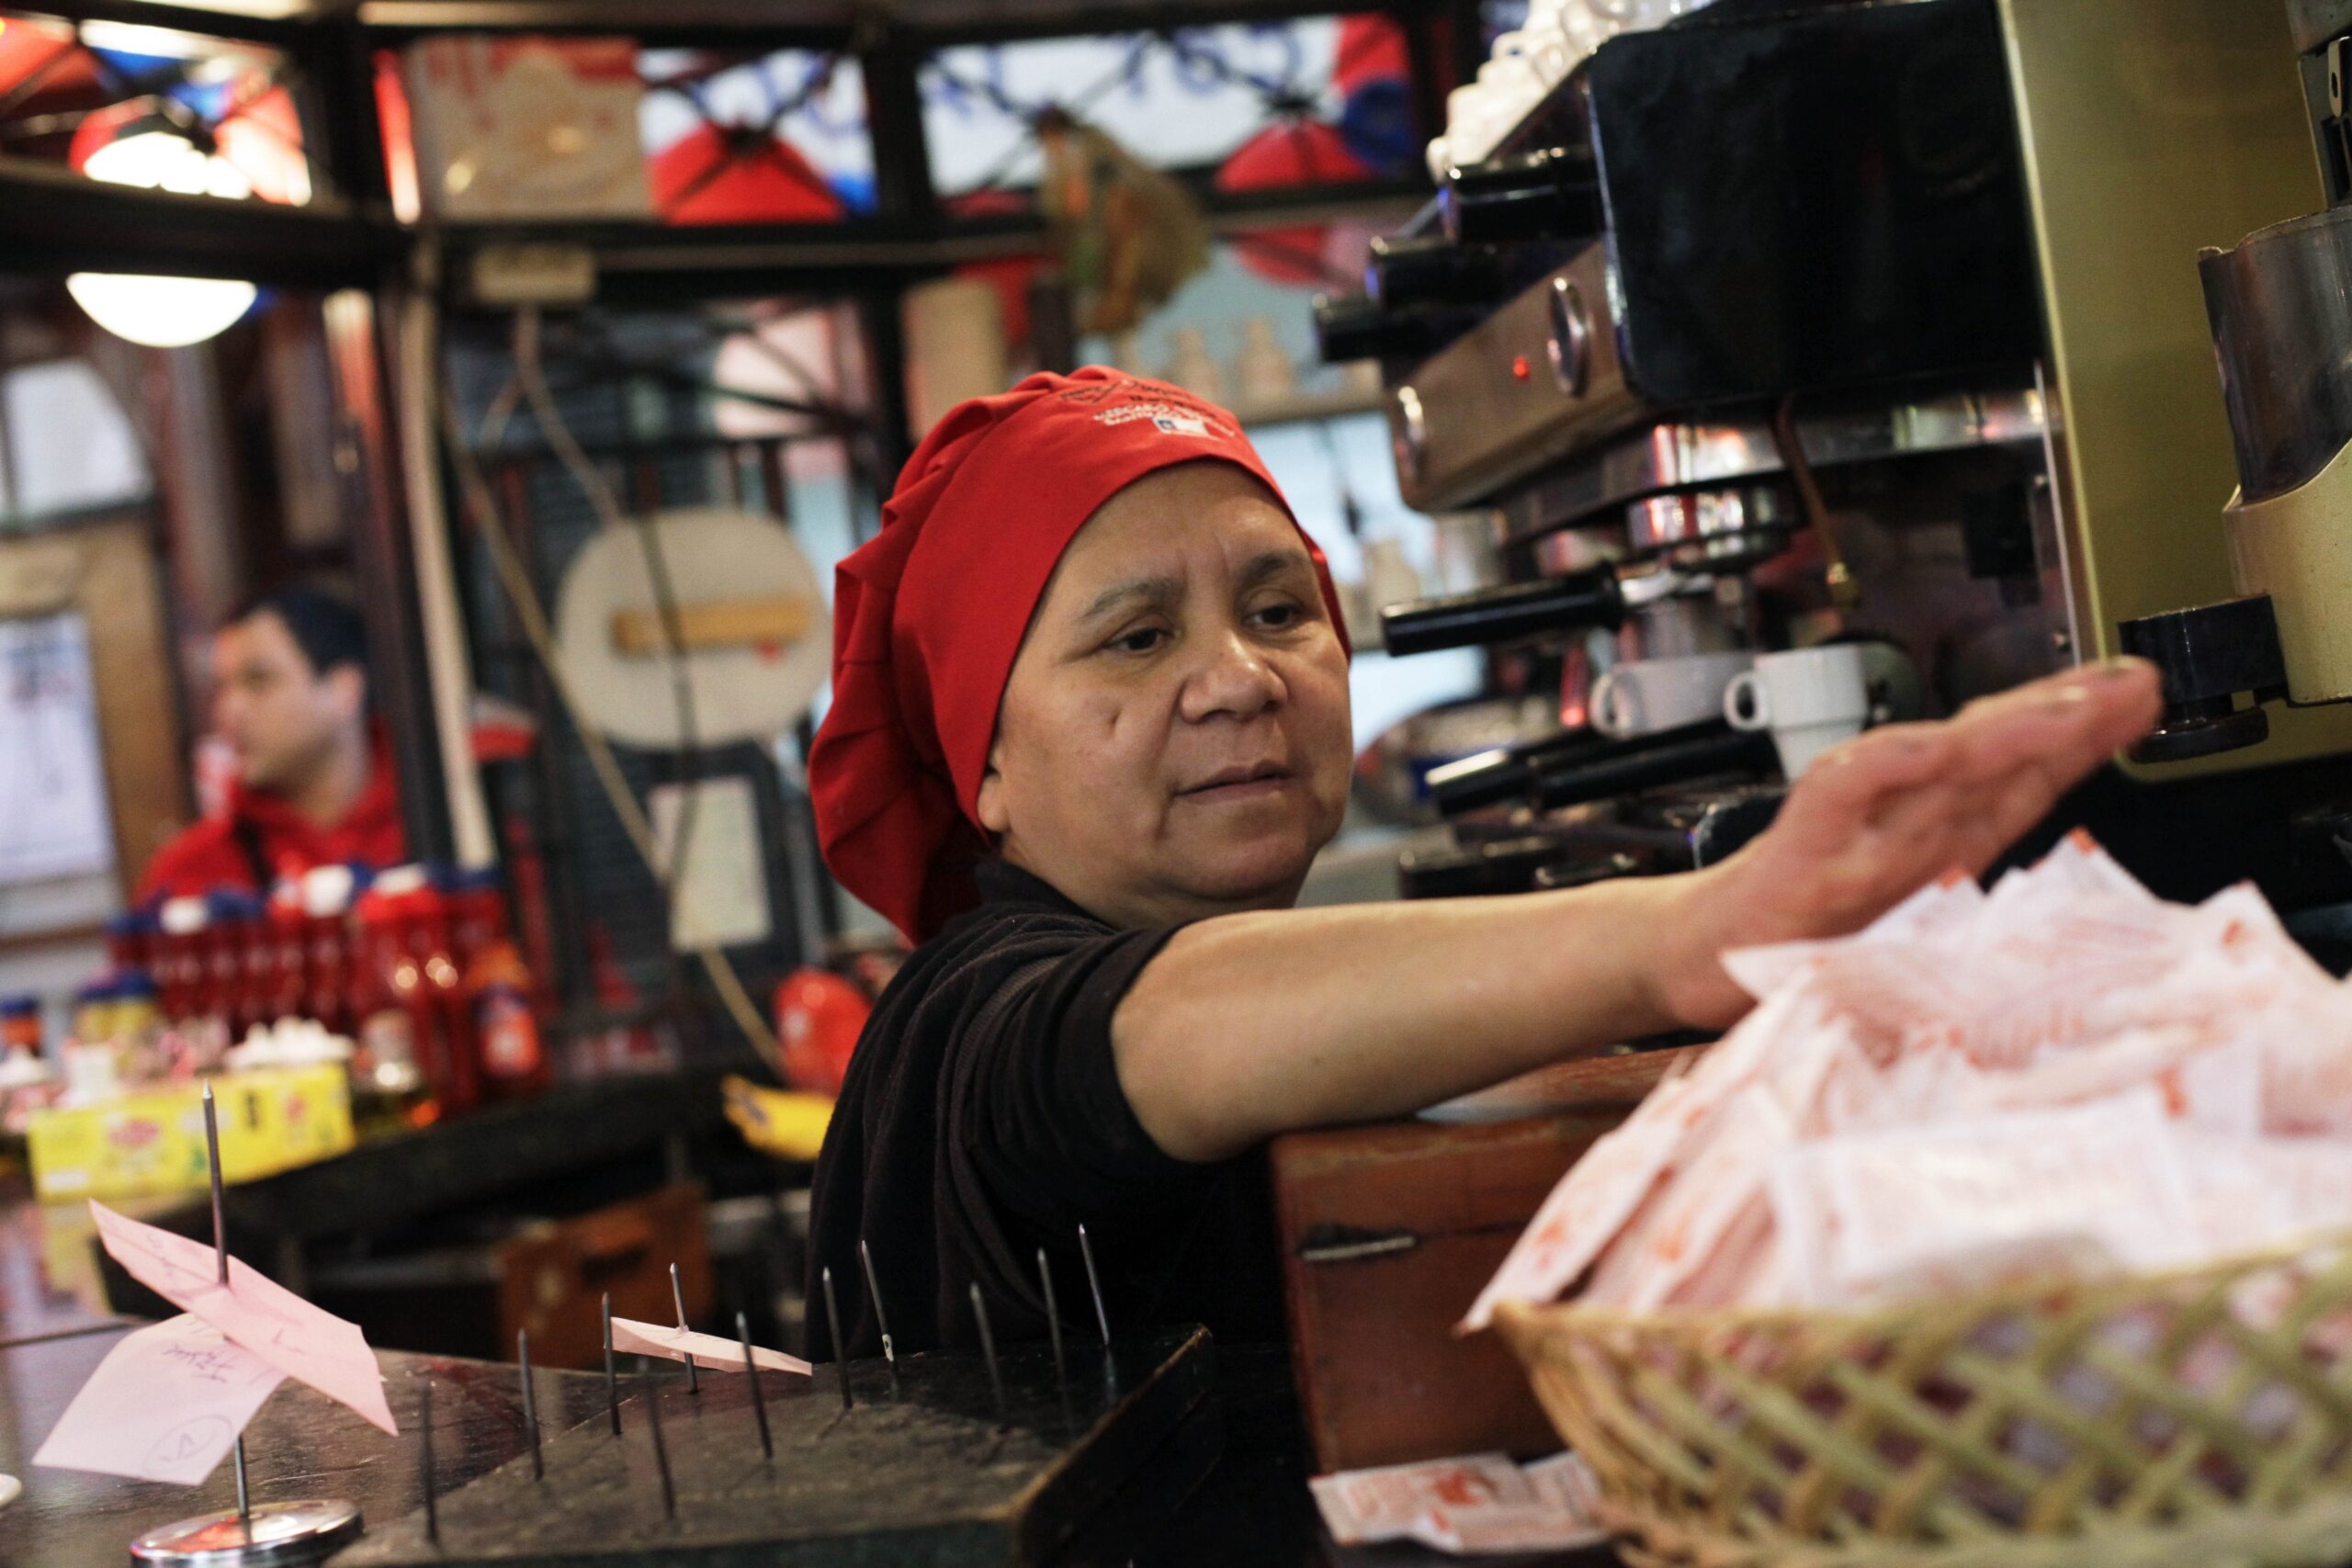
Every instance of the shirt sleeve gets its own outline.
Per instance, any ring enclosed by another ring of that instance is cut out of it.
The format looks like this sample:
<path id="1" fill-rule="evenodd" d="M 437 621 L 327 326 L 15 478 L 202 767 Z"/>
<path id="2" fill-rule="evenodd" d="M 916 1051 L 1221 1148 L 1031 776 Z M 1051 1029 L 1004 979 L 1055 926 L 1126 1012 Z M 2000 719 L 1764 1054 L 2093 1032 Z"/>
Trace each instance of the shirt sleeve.
<path id="1" fill-rule="evenodd" d="M 971 1182 L 990 1207 L 1041 1231 L 1065 1235 L 1078 1223 L 1134 1222 L 1182 1205 L 1210 1168 L 1179 1160 L 1163 1152 L 1141 1127 L 1117 1077 L 1112 1041 L 1112 1018 L 1136 976 L 1173 934 L 1172 928 L 1124 931 L 1075 931 L 1023 944 L 1001 981 L 978 990 L 959 1024 L 949 1059 L 944 1130 L 958 1186 Z"/>

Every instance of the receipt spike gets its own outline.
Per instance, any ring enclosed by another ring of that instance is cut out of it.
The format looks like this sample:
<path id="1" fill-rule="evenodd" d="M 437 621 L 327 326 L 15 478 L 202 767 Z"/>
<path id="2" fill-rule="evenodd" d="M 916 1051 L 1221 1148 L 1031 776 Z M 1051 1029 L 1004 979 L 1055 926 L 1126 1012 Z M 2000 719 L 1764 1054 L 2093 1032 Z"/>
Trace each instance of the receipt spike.
<path id="1" fill-rule="evenodd" d="M 544 1465 L 540 1430 L 536 1410 L 535 1392 L 529 1353 L 528 1329 L 525 1328 L 517 1331 L 517 1355 L 524 1419 L 529 1441 L 534 1481 L 544 1480 Z"/>
<path id="2" fill-rule="evenodd" d="M 678 1329 L 683 1334 L 688 1331 L 688 1323 L 683 1295 L 680 1269 L 673 1261 L 668 1268 Z M 688 1391 L 692 1394 L 699 1395 L 698 1373 L 694 1357 L 690 1352 L 684 1356 Z"/>
<path id="3" fill-rule="evenodd" d="M 210 1204 L 218 1283 L 225 1288 L 230 1283 L 229 1258 L 225 1245 L 224 1185 L 220 1163 L 216 1100 L 210 1081 L 207 1079 L 202 1086 L 201 1101 L 206 1133 Z M 237 1510 L 245 1544 L 252 1544 L 252 1527 L 247 1460 L 242 1432 L 234 1442 L 233 1461 Z"/>
<path id="4" fill-rule="evenodd" d="M 992 1392 L 998 1419 L 1001 1425 L 1007 1419 L 1007 1404 L 1002 1379 L 992 1332 L 983 1296 L 978 1284 L 969 1286 L 969 1294 Z"/>
<path id="5" fill-rule="evenodd" d="M 832 1348 L 837 1371 L 842 1410 L 848 1411 L 854 1404 L 834 1284 L 830 1265 L 820 1270 L 820 1279 Z"/>
<path id="6" fill-rule="evenodd" d="M 622 1429 L 615 1358 L 611 1295 L 606 1292 L 602 1297 L 604 1372 L 612 1436 L 621 1437 Z"/>
<path id="7" fill-rule="evenodd" d="M 419 1416 L 421 1463 L 420 1485 L 423 1496 L 427 1540 L 437 1548 L 441 1542 L 438 1524 L 432 1408 L 433 1404 L 433 1382 L 428 1374 L 423 1381 L 419 1397 Z"/>
<path id="8" fill-rule="evenodd" d="M 643 1381 L 646 1386 L 646 1410 L 661 1483 L 665 1516 L 675 1518 L 676 1502 L 673 1476 L 660 1415 L 660 1378 L 650 1373 Z"/>
<path id="9" fill-rule="evenodd" d="M 751 1394 L 764 1459 L 773 1459 L 773 1442 L 758 1369 L 749 1337 L 746 1313 L 737 1311 L 736 1321 Z"/>
<path id="10" fill-rule="evenodd" d="M 1057 1392 L 1066 1404 L 1068 1400 L 1068 1382 L 1065 1352 L 1053 1276 L 1046 1250 L 1040 1247 L 1036 1255 L 1056 1371 Z"/>

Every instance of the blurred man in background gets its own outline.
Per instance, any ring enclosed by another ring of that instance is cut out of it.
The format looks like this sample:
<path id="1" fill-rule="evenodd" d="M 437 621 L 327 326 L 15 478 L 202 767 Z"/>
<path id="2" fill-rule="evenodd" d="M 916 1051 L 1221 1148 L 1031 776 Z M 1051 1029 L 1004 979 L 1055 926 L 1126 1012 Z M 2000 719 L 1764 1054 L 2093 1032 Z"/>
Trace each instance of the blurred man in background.
<path id="1" fill-rule="evenodd" d="M 237 776 L 224 812 L 204 818 L 166 844 L 153 860 L 140 887 L 142 901 L 233 887 L 266 893 L 274 882 L 322 864 L 353 862 L 381 868 L 408 859 L 389 753 L 370 720 L 364 628 L 352 606 L 315 590 L 285 587 L 250 599 L 223 621 L 212 643 L 213 727 L 235 753 Z"/>

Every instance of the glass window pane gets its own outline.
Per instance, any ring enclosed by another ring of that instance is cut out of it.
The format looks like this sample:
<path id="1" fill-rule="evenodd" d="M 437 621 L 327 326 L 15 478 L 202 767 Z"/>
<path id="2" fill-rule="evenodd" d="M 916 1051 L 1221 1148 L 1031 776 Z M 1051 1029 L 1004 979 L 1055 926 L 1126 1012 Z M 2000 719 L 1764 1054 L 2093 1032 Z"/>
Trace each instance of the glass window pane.
<path id="1" fill-rule="evenodd" d="M 1392 19 L 1369 14 L 1216 27 L 953 48 L 933 54 L 922 72 L 925 124 L 934 183 L 948 197 L 982 188 L 1035 186 L 1044 170 L 1030 122 L 1039 111 L 1054 106 L 1105 132 L 1138 157 L 1163 168 L 1218 166 L 1276 126 L 1308 122 L 1326 130 L 1312 174 L 1322 178 L 1370 177 L 1410 168 L 1415 153 L 1404 39 Z"/>
<path id="2" fill-rule="evenodd" d="M 0 378 L 0 418 L 6 420 L 16 491 L 8 513 L 18 521 L 141 500 L 151 491 L 148 466 L 135 433 L 107 386 L 86 362 L 62 360 L 18 368 Z"/>
<path id="3" fill-rule="evenodd" d="M 281 51 L 164 28 L 96 19 L 74 28 L 47 18 L 0 10 L 0 154 L 59 164 L 96 179 L 149 188 L 300 205 L 311 199 L 314 178 L 297 102 L 303 85 L 292 57 Z"/>
<path id="4" fill-rule="evenodd" d="M 639 54 L 639 72 L 647 85 L 640 116 L 658 217 L 671 222 L 830 220 L 871 210 L 874 199 L 873 163 L 862 73 L 852 57 L 808 51 L 784 51 L 749 60 L 695 51 L 648 50 Z"/>

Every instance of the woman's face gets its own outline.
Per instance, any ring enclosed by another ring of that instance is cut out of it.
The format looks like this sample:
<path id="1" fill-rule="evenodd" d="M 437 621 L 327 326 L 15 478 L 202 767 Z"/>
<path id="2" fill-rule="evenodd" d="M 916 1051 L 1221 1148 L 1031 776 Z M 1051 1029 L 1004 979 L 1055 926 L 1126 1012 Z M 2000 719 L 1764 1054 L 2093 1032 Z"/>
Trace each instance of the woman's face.
<path id="1" fill-rule="evenodd" d="M 1030 626 L 1002 697 L 978 813 L 1005 855 L 1102 918 L 1133 927 L 1294 901 L 1314 853 L 1337 832 L 1347 800 L 1351 747 L 1346 656 L 1299 533 L 1258 480 L 1227 463 L 1205 461 L 1159 470 L 1122 490 L 1082 527 L 1062 557 Z"/>

